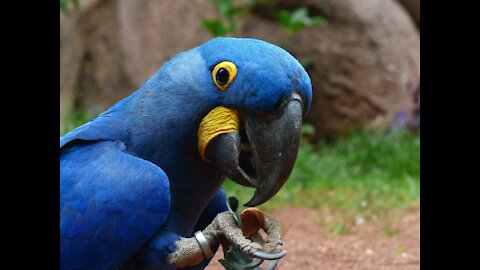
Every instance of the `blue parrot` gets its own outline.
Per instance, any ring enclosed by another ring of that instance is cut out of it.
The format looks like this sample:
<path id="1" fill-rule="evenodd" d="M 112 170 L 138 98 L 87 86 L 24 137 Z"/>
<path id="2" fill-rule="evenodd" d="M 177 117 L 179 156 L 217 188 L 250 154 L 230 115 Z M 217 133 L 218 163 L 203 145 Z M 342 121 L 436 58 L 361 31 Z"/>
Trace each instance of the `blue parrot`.
<path id="1" fill-rule="evenodd" d="M 215 38 L 195 48 L 178 54 L 168 61 L 137 90 L 105 111 L 89 122 L 60 137 L 60 262 L 62 270 L 85 269 L 99 270 L 110 269 L 177 269 L 166 258 L 176 250 L 176 241 L 208 226 L 217 215 L 227 210 L 225 194 L 221 186 L 226 177 L 242 185 L 255 188 L 255 194 L 245 206 L 255 206 L 266 202 L 280 189 L 291 173 L 298 152 L 302 119 L 311 105 L 312 89 L 310 78 L 300 63 L 282 48 L 260 40 L 245 38 Z M 206 257 L 201 263 L 186 268 L 190 269 L 204 269 L 210 260 Z M 218 245 L 212 247 L 215 253 Z"/>

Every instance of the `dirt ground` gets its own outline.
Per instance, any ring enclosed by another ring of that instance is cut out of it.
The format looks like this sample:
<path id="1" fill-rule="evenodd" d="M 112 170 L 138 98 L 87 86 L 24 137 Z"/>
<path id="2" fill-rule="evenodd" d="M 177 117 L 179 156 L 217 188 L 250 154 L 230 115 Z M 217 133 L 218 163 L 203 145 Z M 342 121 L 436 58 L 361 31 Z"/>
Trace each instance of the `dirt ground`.
<path id="1" fill-rule="evenodd" d="M 388 237 L 378 222 L 365 222 L 360 226 L 356 226 L 350 233 L 337 236 L 332 235 L 327 228 L 318 225 L 318 220 L 322 217 L 319 211 L 307 208 L 290 208 L 270 213 L 279 219 L 284 235 L 283 239 L 284 247 L 288 254 L 280 262 L 276 269 L 280 270 L 301 269 L 320 269 L 324 270 L 335 269 L 378 269 L 407 270 L 420 268 L 420 224 L 419 209 L 410 209 L 399 212 L 394 215 L 392 226 L 397 232 Z M 225 270 L 217 260 L 223 257 L 223 253 L 220 249 L 206 270 Z"/>

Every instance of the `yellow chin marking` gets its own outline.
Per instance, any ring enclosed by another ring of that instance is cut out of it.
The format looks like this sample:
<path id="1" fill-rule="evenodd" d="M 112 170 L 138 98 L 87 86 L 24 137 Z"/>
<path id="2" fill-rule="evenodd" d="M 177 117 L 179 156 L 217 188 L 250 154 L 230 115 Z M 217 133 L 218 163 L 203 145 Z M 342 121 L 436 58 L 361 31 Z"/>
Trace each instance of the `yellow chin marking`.
<path id="1" fill-rule="evenodd" d="M 199 126 L 198 133 L 198 145 L 199 153 L 203 160 L 208 161 L 205 156 L 205 152 L 208 145 L 211 140 L 217 136 L 221 134 L 239 131 L 240 123 L 239 115 L 237 110 L 230 109 L 220 106 L 210 111 L 203 119 Z"/>

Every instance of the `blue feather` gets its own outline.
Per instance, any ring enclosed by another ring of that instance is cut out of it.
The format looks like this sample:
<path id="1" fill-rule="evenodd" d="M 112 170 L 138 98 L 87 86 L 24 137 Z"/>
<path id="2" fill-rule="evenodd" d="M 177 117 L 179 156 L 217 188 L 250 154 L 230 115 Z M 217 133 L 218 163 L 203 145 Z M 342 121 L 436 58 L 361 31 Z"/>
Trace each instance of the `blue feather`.
<path id="1" fill-rule="evenodd" d="M 61 194 L 60 198 L 61 216 L 60 220 L 61 256 L 62 269 L 114 269 L 122 264 L 137 251 L 151 238 L 165 220 L 169 208 L 170 198 L 169 183 L 167 177 L 160 168 L 149 162 L 130 155 L 123 151 L 122 143 L 113 141 L 97 141 L 95 142 L 78 142 L 68 146 L 61 154 L 60 168 L 61 172 Z"/>

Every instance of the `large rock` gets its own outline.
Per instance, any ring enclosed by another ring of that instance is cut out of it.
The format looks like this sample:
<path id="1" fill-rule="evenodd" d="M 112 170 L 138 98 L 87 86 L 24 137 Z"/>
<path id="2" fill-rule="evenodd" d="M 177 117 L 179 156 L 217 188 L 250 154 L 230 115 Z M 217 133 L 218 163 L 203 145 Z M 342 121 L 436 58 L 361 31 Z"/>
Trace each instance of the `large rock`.
<path id="1" fill-rule="evenodd" d="M 286 37 L 282 32 L 280 25 L 273 20 L 267 8 L 258 8 L 252 16 L 248 17 L 240 29 L 239 36 L 258 38 L 288 47 L 293 54 L 300 59 L 311 59 L 312 64 L 308 71 L 312 79 L 314 91 L 312 108 L 307 120 L 315 126 L 317 131 L 312 140 L 331 136 L 357 126 L 386 127 L 399 112 L 411 112 L 414 108 L 412 93 L 419 86 L 419 34 L 412 20 L 395 0 L 284 0 L 279 2 L 284 8 L 293 9 L 301 5 L 309 7 L 313 15 L 324 15 L 328 21 L 326 25 L 307 28 L 292 37 Z M 166 0 L 80 0 L 81 11 L 61 15 L 61 89 L 62 117 L 68 110 L 68 104 L 91 107 L 100 103 L 104 108 L 110 106 L 136 89 L 167 60 L 177 53 L 198 45 L 212 37 L 201 25 L 200 18 L 219 17 L 209 1 L 199 0 L 184 1 Z"/>

